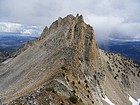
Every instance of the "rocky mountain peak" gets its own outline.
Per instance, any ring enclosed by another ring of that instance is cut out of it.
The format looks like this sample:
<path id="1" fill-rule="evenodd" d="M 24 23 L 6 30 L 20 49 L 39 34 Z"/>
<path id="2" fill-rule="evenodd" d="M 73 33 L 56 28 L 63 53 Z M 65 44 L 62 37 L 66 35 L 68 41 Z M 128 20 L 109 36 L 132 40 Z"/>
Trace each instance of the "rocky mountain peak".
<path id="1" fill-rule="evenodd" d="M 65 26 L 71 24 L 73 23 L 71 22 L 80 22 L 84 23 L 84 20 L 82 15 L 79 16 L 78 13 L 76 17 L 72 15 L 67 15 L 67 16 L 63 18 L 59 17 L 58 20 L 57 20 L 50 25 L 49 29 L 50 31 L 53 30 L 57 29 L 59 27 Z"/>
<path id="2" fill-rule="evenodd" d="M 67 16 L 63 18 L 59 17 L 58 20 L 57 20 L 51 24 L 49 28 L 46 26 L 38 39 L 41 40 L 45 38 L 47 36 L 45 36 L 49 30 L 50 31 L 57 30 L 57 28 L 64 27 L 62 26 L 73 24 L 73 22 L 77 23 L 75 22 L 84 23 L 84 20 L 82 15 L 78 16 L 80 15 L 78 13 L 75 18 L 73 15 L 67 15 Z"/>
<path id="3" fill-rule="evenodd" d="M 110 54 L 98 49 L 94 36 L 94 31 L 92 27 L 84 22 L 83 16 L 77 14 L 77 16 L 69 15 L 63 18 L 59 17 L 56 21 L 52 23 L 50 27 L 45 27 L 39 38 L 28 42 L 21 47 L 17 52 L 18 54 L 11 60 L 6 64 L 0 66 L 0 98 L 2 103 L 8 103 L 9 105 L 18 104 L 29 105 L 27 104 L 36 105 L 47 105 L 45 104 L 53 105 L 69 105 L 73 104 L 82 105 L 97 105 L 108 104 L 104 100 L 108 96 L 115 105 L 130 105 L 128 98 L 128 94 L 135 93 L 134 97 L 139 98 L 140 94 L 139 89 L 139 83 L 138 85 L 139 78 L 140 68 L 134 64 L 130 64 L 134 66 L 132 67 L 125 66 L 131 62 L 126 63 L 124 58 L 120 56 L 114 54 Z M 137 74 L 137 78 L 134 72 L 134 70 Z M 133 82 L 130 80 L 134 80 Z"/>
<path id="4" fill-rule="evenodd" d="M 94 36 L 94 32 L 93 28 L 85 23 L 82 15 L 77 14 L 77 16 L 69 15 L 63 18 L 59 17 L 55 22 L 53 22 L 49 28 L 49 30 L 46 26 L 42 33 L 38 40 L 40 40 L 44 39 L 45 41 L 45 38 L 49 37 L 48 34 L 55 33 L 56 31 L 57 35 L 55 37 L 56 39 L 54 43 L 56 43 L 58 40 L 58 45 L 56 46 L 61 46 L 63 48 L 67 49 L 67 53 L 69 52 L 71 54 L 73 53 L 73 55 L 71 55 L 67 54 L 67 56 L 69 55 L 68 59 L 70 60 L 67 61 L 71 61 L 70 59 L 73 59 L 75 63 L 73 65 L 77 64 L 79 60 L 87 62 L 92 61 L 93 63 L 93 60 L 98 58 L 98 53 L 96 44 Z M 46 45 L 47 42 L 44 42 L 44 45 Z"/>
<path id="5" fill-rule="evenodd" d="M 97 71 L 102 72 L 101 75 L 104 75 L 103 72 L 103 66 L 99 64 L 101 64 L 102 63 L 98 52 L 98 48 L 95 41 L 93 28 L 85 23 L 82 15 L 77 15 L 76 17 L 72 15 L 69 15 L 63 18 L 60 18 L 54 22 L 52 24 L 48 29 L 46 26 L 39 38 L 32 41 L 26 43 L 18 52 L 19 52 L 13 61 L 12 61 L 6 65 L 8 66 L 3 66 L 1 69 L 2 73 L 4 73 L 0 78 L 1 80 L 5 79 L 2 77 L 7 77 L 6 81 L 1 81 L 0 86 L 0 90 L 4 90 L 0 93 L 4 95 L 3 100 L 5 102 L 9 100 L 11 100 L 19 96 L 19 92 L 21 94 L 30 92 L 31 90 L 36 88 L 40 85 L 46 81 L 50 80 L 52 78 L 51 80 L 55 79 L 58 79 L 57 83 L 60 84 L 58 81 L 60 81 L 64 82 L 64 84 L 68 85 L 68 83 L 70 87 L 65 90 L 67 90 L 65 94 L 73 94 L 69 91 L 72 90 L 70 89 L 75 90 L 77 86 L 80 87 L 80 82 L 82 82 L 82 84 L 86 84 L 87 85 L 82 85 L 83 88 L 79 89 L 77 95 L 86 101 L 90 100 L 84 96 L 83 98 L 83 94 L 79 94 L 79 92 L 87 91 L 82 89 L 84 88 L 88 88 L 90 89 L 94 86 L 91 86 L 90 79 Z M 79 82 L 75 88 L 72 83 L 77 83 Z M 99 84 L 95 83 L 95 87 L 99 87 Z M 60 77 L 61 74 L 65 75 L 65 77 Z M 100 91 L 98 95 L 101 96 L 102 92 Z M 101 77 L 97 76 L 96 78 L 100 78 Z M 65 89 L 67 86 L 64 85 Z M 15 92 L 16 89 L 18 93 Z M 8 72 L 10 73 L 5 73 L 6 72 L 4 71 Z M 95 97 L 94 95 L 91 97 Z M 50 85 L 53 86 L 54 84 Z M 83 82 L 86 81 L 85 83 Z M 5 87 L 7 88 L 2 88 Z"/>

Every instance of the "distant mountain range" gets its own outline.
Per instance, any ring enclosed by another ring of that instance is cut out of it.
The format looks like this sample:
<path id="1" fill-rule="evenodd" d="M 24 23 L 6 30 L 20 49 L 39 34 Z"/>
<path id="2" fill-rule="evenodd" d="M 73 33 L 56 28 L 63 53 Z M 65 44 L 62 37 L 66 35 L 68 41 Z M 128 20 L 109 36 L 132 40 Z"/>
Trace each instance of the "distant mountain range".
<path id="1" fill-rule="evenodd" d="M 3 36 L 1 34 L 0 37 L 0 52 L 13 52 L 14 51 L 23 44 L 28 41 L 36 38 L 37 37 L 28 36 L 24 36 L 17 34 L 19 35 L 11 34 L 7 34 Z"/>
<path id="2" fill-rule="evenodd" d="M 135 40 L 137 39 L 133 40 L 130 40 L 126 39 L 128 40 L 116 39 L 110 39 L 102 42 L 98 42 L 98 44 L 99 48 L 100 48 L 109 52 L 119 53 L 126 57 L 133 59 L 134 61 L 140 64 L 140 40 Z"/>

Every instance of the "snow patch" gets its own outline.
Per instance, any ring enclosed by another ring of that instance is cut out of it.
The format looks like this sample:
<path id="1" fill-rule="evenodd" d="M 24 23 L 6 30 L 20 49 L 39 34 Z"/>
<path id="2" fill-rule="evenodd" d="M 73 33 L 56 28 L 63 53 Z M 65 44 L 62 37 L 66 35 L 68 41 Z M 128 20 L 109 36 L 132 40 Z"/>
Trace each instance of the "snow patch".
<path id="1" fill-rule="evenodd" d="M 136 99 L 132 98 L 128 93 L 129 97 L 129 101 L 133 102 L 132 103 L 132 105 L 140 105 L 140 99 L 134 100 Z"/>
<path id="2" fill-rule="evenodd" d="M 111 102 L 109 98 L 105 95 L 105 96 L 106 97 L 101 99 L 105 101 L 110 105 L 115 105 L 115 104 Z"/>

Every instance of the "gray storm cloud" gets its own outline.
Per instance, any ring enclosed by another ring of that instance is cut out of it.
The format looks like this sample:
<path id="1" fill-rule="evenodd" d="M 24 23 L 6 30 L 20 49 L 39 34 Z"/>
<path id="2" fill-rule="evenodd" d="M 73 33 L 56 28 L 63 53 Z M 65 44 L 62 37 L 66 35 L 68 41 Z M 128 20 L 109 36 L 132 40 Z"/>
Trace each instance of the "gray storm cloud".
<path id="1" fill-rule="evenodd" d="M 138 0 L 86 0 L 36 0 L 1 0 L 0 3 L 0 20 L 1 22 L 5 21 L 19 23 L 29 25 L 45 26 L 47 25 L 48 26 L 55 20 L 60 16 L 64 17 L 68 14 L 72 14 L 76 15 L 77 13 L 82 14 L 84 15 L 85 21 L 93 26 L 95 31 L 95 35 L 97 40 L 102 40 L 107 38 L 111 36 L 111 37 L 128 38 L 139 38 L 140 40 L 140 12 L 139 14 L 140 6 L 140 1 Z"/>

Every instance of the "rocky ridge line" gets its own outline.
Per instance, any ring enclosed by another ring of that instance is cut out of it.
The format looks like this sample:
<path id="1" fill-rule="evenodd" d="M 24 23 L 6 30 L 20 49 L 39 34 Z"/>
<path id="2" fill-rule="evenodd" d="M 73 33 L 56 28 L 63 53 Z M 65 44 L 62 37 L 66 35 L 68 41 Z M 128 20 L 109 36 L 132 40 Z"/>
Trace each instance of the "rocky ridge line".
<path id="1" fill-rule="evenodd" d="M 29 105 L 27 104 L 41 105 L 52 105 L 50 104 L 59 105 L 72 105 L 73 103 L 69 98 L 76 95 L 76 105 L 108 105 L 103 99 L 106 95 L 116 105 L 132 105 L 128 98 L 128 94 L 136 98 L 136 99 L 140 97 L 139 84 L 140 79 L 139 74 L 140 69 L 138 65 L 127 59 L 119 55 L 107 53 L 103 51 L 98 49 L 94 36 L 94 32 L 93 28 L 89 25 L 85 23 L 82 15 L 74 17 L 73 15 L 69 15 L 63 18 L 60 18 L 53 23 L 48 29 L 46 26 L 40 37 L 33 41 L 26 43 L 20 50 L 20 51 L 14 59 L 4 66 L 0 66 L 0 97 L 3 104 L 13 105 L 18 104 Z"/>

